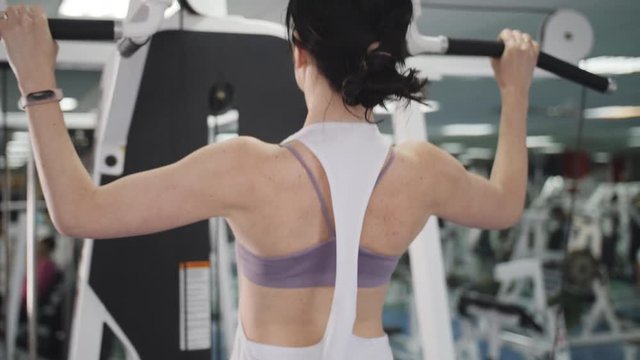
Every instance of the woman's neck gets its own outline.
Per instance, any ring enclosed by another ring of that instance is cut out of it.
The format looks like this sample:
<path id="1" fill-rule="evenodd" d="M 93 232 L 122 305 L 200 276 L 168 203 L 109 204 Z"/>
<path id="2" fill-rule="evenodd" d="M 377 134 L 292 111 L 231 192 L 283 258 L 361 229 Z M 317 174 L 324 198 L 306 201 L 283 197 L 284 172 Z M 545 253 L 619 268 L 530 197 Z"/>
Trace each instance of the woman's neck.
<path id="1" fill-rule="evenodd" d="M 306 101 L 308 109 L 308 114 L 305 121 L 304 126 L 325 122 L 343 122 L 360 123 L 366 121 L 366 110 L 363 106 L 349 107 L 344 104 L 341 95 L 329 89 L 322 89 L 308 96 L 305 94 Z"/>

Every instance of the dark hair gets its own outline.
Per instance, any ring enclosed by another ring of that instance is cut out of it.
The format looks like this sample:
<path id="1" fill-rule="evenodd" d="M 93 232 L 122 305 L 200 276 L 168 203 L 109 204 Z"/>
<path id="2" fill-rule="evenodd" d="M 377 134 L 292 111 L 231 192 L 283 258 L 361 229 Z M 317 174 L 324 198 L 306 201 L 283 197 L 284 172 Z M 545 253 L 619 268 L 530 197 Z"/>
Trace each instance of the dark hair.
<path id="1" fill-rule="evenodd" d="M 377 105 L 383 105 L 386 100 L 424 100 L 421 90 L 427 81 L 419 79 L 415 69 L 404 70 L 405 60 L 409 55 L 406 42 L 406 34 L 413 15 L 413 5 L 411 0 L 290 0 L 287 10 L 286 23 L 290 41 L 309 52 L 315 60 L 319 69 L 328 80 L 333 90 L 341 93 L 344 105 L 355 106 L 361 105 L 369 111 Z"/>

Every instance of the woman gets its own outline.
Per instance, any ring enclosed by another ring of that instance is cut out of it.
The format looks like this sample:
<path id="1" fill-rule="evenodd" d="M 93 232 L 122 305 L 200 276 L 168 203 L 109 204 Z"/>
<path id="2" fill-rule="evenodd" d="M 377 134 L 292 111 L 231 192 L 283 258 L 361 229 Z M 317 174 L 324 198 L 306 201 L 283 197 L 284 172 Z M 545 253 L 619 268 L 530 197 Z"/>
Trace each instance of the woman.
<path id="1" fill-rule="evenodd" d="M 228 219 L 238 240 L 240 284 L 240 319 L 233 359 L 344 359 L 349 358 L 392 359 L 391 351 L 380 320 L 387 283 L 397 261 L 432 214 L 470 227 L 501 228 L 513 225 L 522 213 L 527 176 L 526 121 L 529 91 L 539 47 L 527 34 L 505 29 L 499 37 L 507 47 L 501 60 L 492 62 L 503 101 L 498 152 L 490 180 L 468 173 L 454 158 L 427 142 L 406 142 L 391 149 L 371 122 L 372 108 L 390 99 L 420 99 L 421 82 L 413 71 L 397 72 L 407 55 L 405 37 L 412 15 L 412 0 L 291 0 L 286 15 L 292 38 L 295 78 L 305 96 L 308 112 L 303 129 L 279 146 L 244 137 L 202 148 L 173 165 L 129 176 L 105 186 L 94 185 L 75 153 L 53 92 L 41 93 L 56 88 L 54 69 L 57 48 L 50 35 L 44 13 L 38 7 L 11 6 L 0 20 L 0 31 L 23 96 L 36 93 L 42 101 L 30 100 L 26 107 L 37 164 L 49 209 L 58 231 L 77 238 L 111 238 L 157 232 L 220 215 Z"/>

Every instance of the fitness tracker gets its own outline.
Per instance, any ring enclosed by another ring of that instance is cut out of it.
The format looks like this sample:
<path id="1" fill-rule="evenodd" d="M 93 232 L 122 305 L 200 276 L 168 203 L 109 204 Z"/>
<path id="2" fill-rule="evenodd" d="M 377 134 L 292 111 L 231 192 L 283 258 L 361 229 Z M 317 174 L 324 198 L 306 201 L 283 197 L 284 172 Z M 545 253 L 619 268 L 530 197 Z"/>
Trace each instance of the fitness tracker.
<path id="1" fill-rule="evenodd" d="M 19 101 L 19 106 L 23 111 L 26 107 L 54 102 L 58 102 L 63 99 L 64 95 L 61 89 L 51 89 L 30 93 L 26 96 L 22 96 Z"/>

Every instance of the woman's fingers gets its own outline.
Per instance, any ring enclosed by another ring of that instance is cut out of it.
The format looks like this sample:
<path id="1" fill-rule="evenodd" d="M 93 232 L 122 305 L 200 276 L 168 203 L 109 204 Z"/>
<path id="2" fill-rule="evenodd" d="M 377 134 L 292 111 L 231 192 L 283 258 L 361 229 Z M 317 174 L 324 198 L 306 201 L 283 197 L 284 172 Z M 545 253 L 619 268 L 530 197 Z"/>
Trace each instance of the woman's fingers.
<path id="1" fill-rule="evenodd" d="M 6 9 L 4 15 L 0 15 L 0 36 L 7 53 L 9 61 L 18 81 L 20 88 L 25 91 L 38 90 L 53 83 L 54 75 L 55 61 L 57 54 L 57 47 L 51 36 L 46 15 L 43 9 L 37 6 L 16 5 Z"/>

